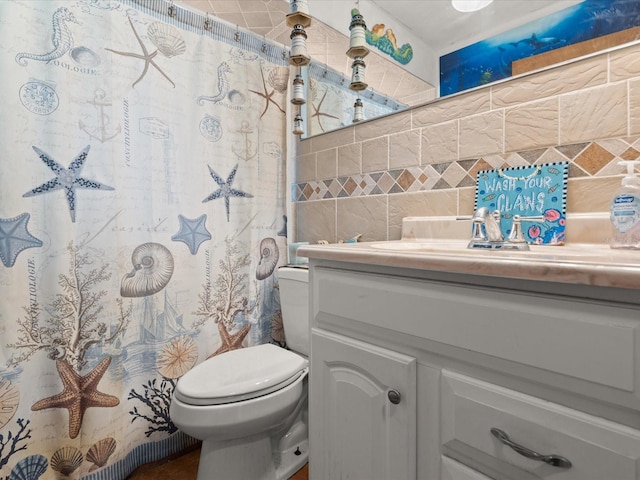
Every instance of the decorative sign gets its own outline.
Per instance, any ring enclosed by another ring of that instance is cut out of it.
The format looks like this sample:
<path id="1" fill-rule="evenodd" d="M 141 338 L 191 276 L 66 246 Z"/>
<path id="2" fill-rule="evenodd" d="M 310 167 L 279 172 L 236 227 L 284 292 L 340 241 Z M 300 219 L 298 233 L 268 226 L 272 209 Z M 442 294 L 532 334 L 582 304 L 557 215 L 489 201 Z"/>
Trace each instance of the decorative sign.
<path id="1" fill-rule="evenodd" d="M 482 171 L 478 172 L 476 189 L 475 208 L 486 207 L 492 211 L 498 210 L 501 214 L 501 228 L 505 239 L 509 235 L 514 214 L 523 217 L 542 216 L 544 221 L 527 222 L 523 220 L 522 225 L 525 238 L 529 244 L 550 244 L 559 245 L 564 244 L 566 220 L 566 202 L 568 171 L 568 161 L 544 164 Z"/>

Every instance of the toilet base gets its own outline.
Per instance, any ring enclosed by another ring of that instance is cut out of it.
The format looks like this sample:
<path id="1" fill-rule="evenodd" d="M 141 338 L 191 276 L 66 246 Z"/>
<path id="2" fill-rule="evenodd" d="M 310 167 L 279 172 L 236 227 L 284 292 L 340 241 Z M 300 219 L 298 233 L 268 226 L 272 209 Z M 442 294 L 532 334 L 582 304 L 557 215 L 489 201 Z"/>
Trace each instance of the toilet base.
<path id="1" fill-rule="evenodd" d="M 272 456 L 271 441 L 269 435 L 257 435 L 252 437 L 235 440 L 227 440 L 219 442 L 209 441 L 204 441 L 201 448 L 197 480 L 277 480 L 276 471 Z"/>
<path id="2" fill-rule="evenodd" d="M 277 480 L 287 480 L 308 462 L 308 433 L 307 424 L 299 418 L 279 440 L 275 454 L 276 462 L 278 462 L 277 475 Z"/>
<path id="3" fill-rule="evenodd" d="M 201 449 L 197 480 L 287 480 L 308 462 L 308 440 L 306 434 L 306 425 L 299 421 L 280 441 L 277 447 L 277 456 L 273 450 L 273 439 L 266 435 L 258 435 L 248 438 L 234 440 L 214 441 L 203 441 Z"/>

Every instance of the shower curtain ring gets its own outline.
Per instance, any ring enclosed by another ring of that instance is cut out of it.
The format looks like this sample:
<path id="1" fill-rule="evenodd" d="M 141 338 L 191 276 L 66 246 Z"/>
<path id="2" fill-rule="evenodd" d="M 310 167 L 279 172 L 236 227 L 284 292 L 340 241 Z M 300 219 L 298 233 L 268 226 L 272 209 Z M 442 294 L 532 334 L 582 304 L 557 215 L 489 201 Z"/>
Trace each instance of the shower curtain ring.
<path id="1" fill-rule="evenodd" d="M 171 2 L 168 8 L 168 15 L 173 18 L 174 17 L 176 17 L 177 13 L 177 9 L 175 5 L 174 4 L 173 0 L 171 0 Z"/>
<path id="2" fill-rule="evenodd" d="M 234 38 L 236 42 L 240 42 L 241 36 L 239 30 L 239 28 L 238 25 L 235 33 Z"/>
<path id="3" fill-rule="evenodd" d="M 203 27 L 205 30 L 210 31 L 212 27 L 212 22 L 209 16 L 209 13 L 207 12 Z"/>

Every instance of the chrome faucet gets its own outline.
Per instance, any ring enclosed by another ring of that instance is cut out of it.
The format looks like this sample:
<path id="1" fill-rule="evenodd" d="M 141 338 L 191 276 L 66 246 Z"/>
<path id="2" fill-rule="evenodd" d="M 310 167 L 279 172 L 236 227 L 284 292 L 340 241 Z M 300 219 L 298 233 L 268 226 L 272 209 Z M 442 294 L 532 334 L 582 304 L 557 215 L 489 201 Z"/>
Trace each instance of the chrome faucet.
<path id="1" fill-rule="evenodd" d="M 478 240 L 493 242 L 504 242 L 504 237 L 503 237 L 500 225 L 500 220 L 501 216 L 498 210 L 491 211 L 486 207 L 478 208 L 472 217 L 473 229 L 473 233 L 472 238 Z"/>
<path id="2" fill-rule="evenodd" d="M 522 230 L 521 221 L 527 221 L 540 222 L 546 219 L 542 216 L 526 216 L 514 215 L 509 238 L 505 241 L 500 225 L 501 215 L 498 210 L 491 211 L 486 207 L 479 207 L 471 218 L 473 227 L 472 232 L 472 237 L 467 248 L 504 249 L 529 250 L 529 246 L 527 243 Z M 457 217 L 460 219 L 469 219 L 469 217 Z"/>

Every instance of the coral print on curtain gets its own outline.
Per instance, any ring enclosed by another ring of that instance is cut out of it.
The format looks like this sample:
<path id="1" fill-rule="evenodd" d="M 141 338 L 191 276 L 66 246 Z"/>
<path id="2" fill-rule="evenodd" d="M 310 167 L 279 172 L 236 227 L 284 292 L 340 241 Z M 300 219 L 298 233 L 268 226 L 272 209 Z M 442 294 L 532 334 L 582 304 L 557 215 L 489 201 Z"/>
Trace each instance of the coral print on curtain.
<path id="1" fill-rule="evenodd" d="M 4 113 L 0 118 L 0 458 L 0 479 L 123 479 L 139 465 L 165 457 L 195 442 L 177 430 L 168 413 L 176 381 L 195 365 L 215 354 L 262 343 L 282 343 L 279 302 L 274 272 L 285 248 L 285 96 L 289 70 L 281 47 L 263 45 L 245 33 L 238 39 L 235 28 L 160 0 L 4 0 L 0 2 L 0 101 Z"/>

